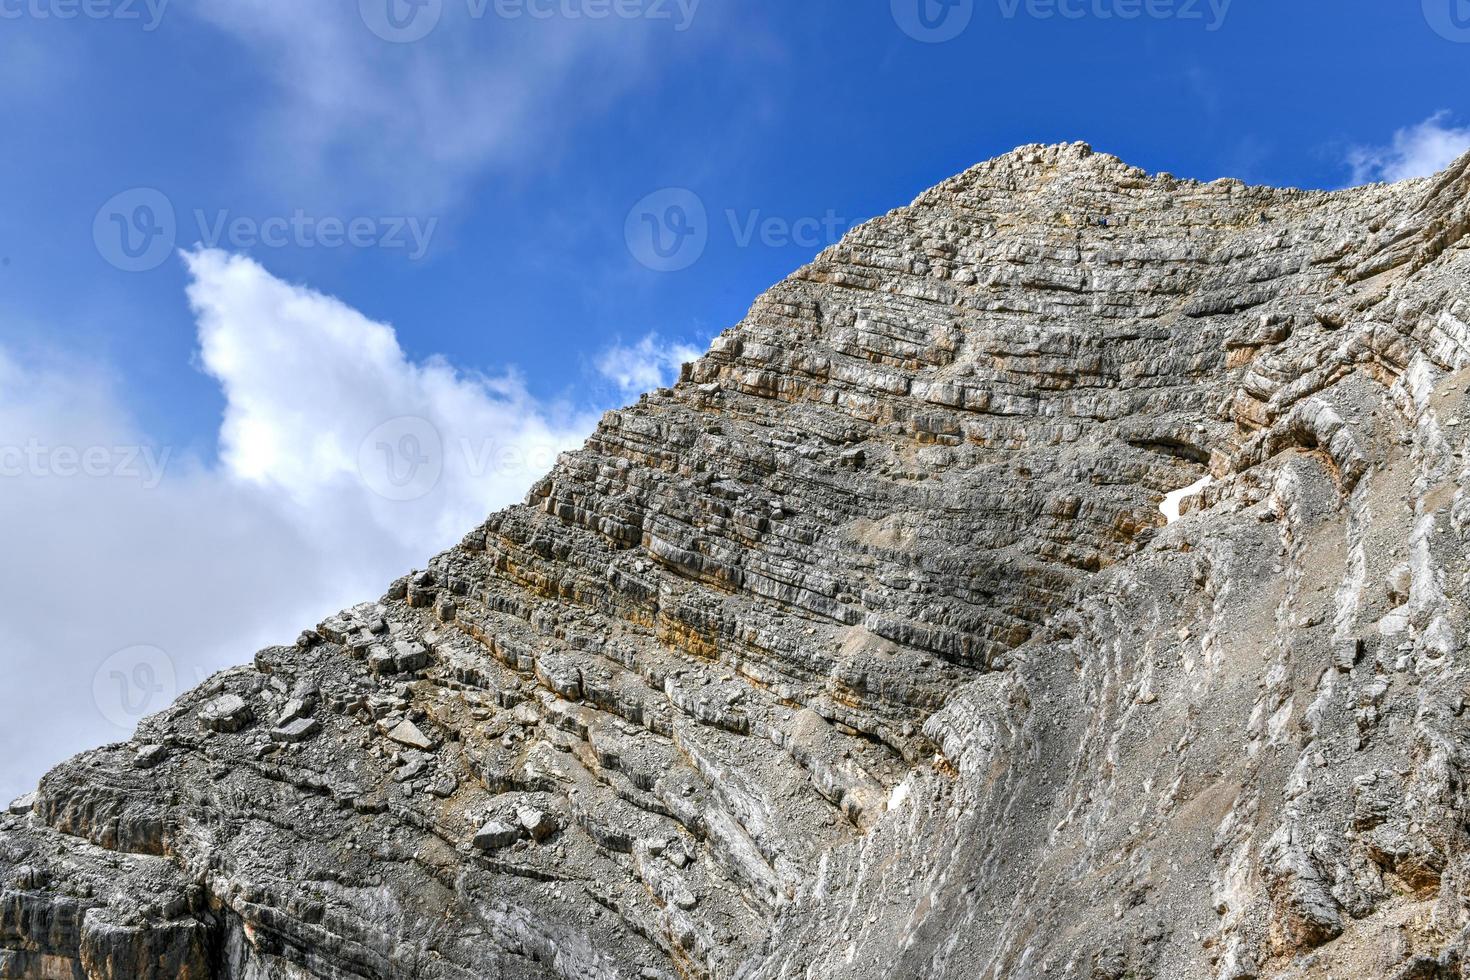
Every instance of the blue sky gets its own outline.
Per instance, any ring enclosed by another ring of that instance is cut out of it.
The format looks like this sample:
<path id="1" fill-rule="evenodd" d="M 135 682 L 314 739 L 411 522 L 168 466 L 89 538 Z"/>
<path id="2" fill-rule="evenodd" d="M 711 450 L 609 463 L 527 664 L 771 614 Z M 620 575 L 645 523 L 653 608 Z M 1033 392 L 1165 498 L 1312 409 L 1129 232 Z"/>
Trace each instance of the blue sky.
<path id="1" fill-rule="evenodd" d="M 602 410 L 628 400 L 741 316 L 753 298 L 855 223 L 907 203 L 927 185 L 1023 143 L 1083 140 L 1148 170 L 1318 188 L 1420 173 L 1470 144 L 1470 4 L 1463 0 L 672 0 L 342 0 L 0 0 L 0 202 L 0 447 L 103 447 L 111 455 L 92 477 L 49 457 L 0 479 L 0 522 L 14 557 L 0 577 L 8 656 L 35 676 L 0 712 L 0 796 L 17 793 L 63 753 L 126 734 L 128 715 L 160 686 L 166 695 L 357 598 L 454 539 L 481 514 L 516 499 L 557 450 L 576 443 Z M 350 464 L 361 445 L 403 454 L 432 440 L 445 455 L 432 486 L 411 500 Z M 121 228 L 138 244 L 164 242 L 155 268 L 127 272 Z M 427 419 L 432 431 L 403 430 L 400 418 Z M 650 236 L 657 228 L 674 254 L 661 258 Z M 174 233 L 157 235 L 165 207 L 174 213 Z"/>

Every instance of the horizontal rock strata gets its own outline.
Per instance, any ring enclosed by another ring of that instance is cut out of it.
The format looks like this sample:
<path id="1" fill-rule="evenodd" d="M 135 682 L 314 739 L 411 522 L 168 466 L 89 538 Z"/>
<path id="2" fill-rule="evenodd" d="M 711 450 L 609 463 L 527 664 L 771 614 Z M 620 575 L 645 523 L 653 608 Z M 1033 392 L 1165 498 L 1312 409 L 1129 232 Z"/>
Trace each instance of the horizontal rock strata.
<path id="1" fill-rule="evenodd" d="M 1326 194 L 1178 180 L 1076 146 L 1026 147 L 967 171 L 853 232 L 769 292 L 671 387 L 611 414 L 515 507 L 494 515 L 421 571 L 190 693 L 119 743 L 65 762 L 0 820 L 0 978 L 420 978 L 1046 978 L 1457 977 L 1466 975 L 1465 624 L 1470 345 L 1470 157 L 1433 179 Z M 1166 524 L 1159 502 L 1208 473 L 1214 480 Z"/>

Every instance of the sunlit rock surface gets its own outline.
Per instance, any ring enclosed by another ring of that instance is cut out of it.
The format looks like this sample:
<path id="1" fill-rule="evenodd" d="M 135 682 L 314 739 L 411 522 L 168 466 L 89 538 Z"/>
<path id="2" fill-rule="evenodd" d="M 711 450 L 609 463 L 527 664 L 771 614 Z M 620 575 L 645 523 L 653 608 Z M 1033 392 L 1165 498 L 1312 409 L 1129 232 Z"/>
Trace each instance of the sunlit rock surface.
<path id="1" fill-rule="evenodd" d="M 0 978 L 378 978 L 1031 978 L 1463 977 L 1467 914 L 1465 653 L 1470 349 L 1470 157 L 1438 178 L 1325 194 L 1153 176 L 1076 145 L 1023 148 L 961 174 L 851 234 L 766 294 L 674 386 L 613 414 L 528 495 L 388 591 L 217 677 L 142 724 L 135 738 L 67 761 L 0 821 Z M 1213 477 L 1166 521 L 1164 495 Z"/>

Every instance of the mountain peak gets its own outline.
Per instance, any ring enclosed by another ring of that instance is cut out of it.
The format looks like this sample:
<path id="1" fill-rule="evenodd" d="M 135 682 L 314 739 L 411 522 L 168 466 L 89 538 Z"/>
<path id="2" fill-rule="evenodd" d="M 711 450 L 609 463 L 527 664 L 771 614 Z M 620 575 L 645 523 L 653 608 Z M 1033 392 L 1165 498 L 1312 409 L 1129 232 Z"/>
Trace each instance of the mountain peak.
<path id="1" fill-rule="evenodd" d="M 1465 397 L 1470 388 L 1466 160 L 1431 182 L 1325 194 L 1153 176 L 1076 143 L 1025 146 L 955 176 L 849 235 L 761 297 L 674 386 L 607 415 L 581 450 L 564 456 L 521 505 L 493 515 L 423 569 L 188 693 L 125 741 L 65 762 L 0 820 L 0 976 L 301 978 L 632 977 L 1151 977 L 1424 976 L 1464 957 L 1464 829 L 1459 796 L 1470 729 L 1458 713 L 1467 546 Z"/>

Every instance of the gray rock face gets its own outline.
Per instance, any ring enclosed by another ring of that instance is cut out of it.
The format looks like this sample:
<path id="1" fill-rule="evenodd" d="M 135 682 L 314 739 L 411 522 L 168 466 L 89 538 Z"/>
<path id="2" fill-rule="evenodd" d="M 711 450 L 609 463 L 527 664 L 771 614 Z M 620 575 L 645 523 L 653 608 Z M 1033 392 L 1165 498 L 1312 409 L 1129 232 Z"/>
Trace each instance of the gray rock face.
<path id="1" fill-rule="evenodd" d="M 1470 373 L 1470 157 L 1437 178 L 1328 194 L 1154 177 L 1079 145 L 1024 148 L 959 175 L 849 235 L 768 293 L 672 387 L 612 414 L 516 507 L 494 515 L 423 571 L 213 681 L 142 725 L 135 739 L 63 763 L 0 821 L 0 977 L 207 978 L 1020 978 L 1460 977 L 1470 919 L 1465 633 L 1470 517 L 1464 424 Z M 1208 473 L 1214 480 L 1166 524 L 1160 501 Z"/>
<path id="2" fill-rule="evenodd" d="M 474 837 L 475 846 L 487 851 L 498 850 L 509 846 L 519 840 L 522 832 L 521 828 L 511 825 L 499 820 L 491 820 L 481 827 Z"/>
<path id="3" fill-rule="evenodd" d="M 199 713 L 199 719 L 202 727 L 211 731 L 231 733 L 238 732 L 253 721 L 253 715 L 249 704 L 238 694 L 226 693 L 207 703 Z"/>

